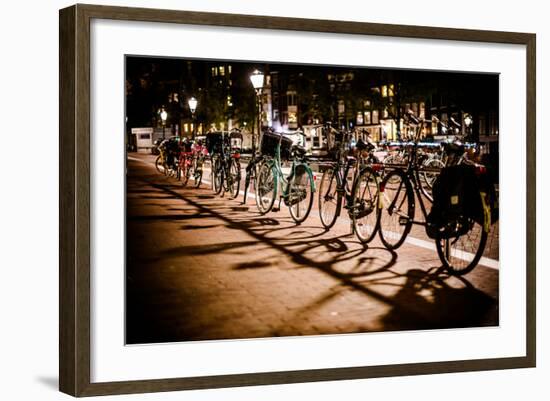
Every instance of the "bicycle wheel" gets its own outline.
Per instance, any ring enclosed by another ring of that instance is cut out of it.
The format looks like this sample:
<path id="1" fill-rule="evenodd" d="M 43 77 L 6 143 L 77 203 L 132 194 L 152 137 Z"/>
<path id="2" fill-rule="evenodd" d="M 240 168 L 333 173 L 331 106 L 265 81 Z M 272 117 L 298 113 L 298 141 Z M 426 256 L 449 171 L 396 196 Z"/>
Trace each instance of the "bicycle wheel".
<path id="1" fill-rule="evenodd" d="M 423 181 L 427 188 L 431 190 L 436 179 L 438 175 L 438 173 L 430 171 L 431 172 L 425 171 L 422 174 Z M 445 167 L 444 163 L 440 160 L 435 158 L 427 159 L 423 164 L 423 166 L 432 169 L 441 169 Z"/>
<path id="2" fill-rule="evenodd" d="M 196 188 L 199 188 L 201 184 L 202 180 L 203 170 L 202 171 L 203 165 L 203 161 L 201 157 L 200 156 L 194 159 L 194 184 Z"/>
<path id="3" fill-rule="evenodd" d="M 230 168 L 231 184 L 230 193 L 233 198 L 237 198 L 239 194 L 240 185 L 241 177 L 241 171 L 240 160 L 233 158 L 231 164 Z"/>
<path id="4" fill-rule="evenodd" d="M 155 162 L 155 166 L 157 170 L 160 174 L 164 174 L 164 164 L 163 160 L 162 155 L 160 155 L 156 158 Z"/>
<path id="5" fill-rule="evenodd" d="M 465 234 L 443 239 L 443 238 L 436 239 L 436 246 L 439 257 L 443 265 L 449 274 L 454 275 L 465 275 L 474 269 L 477 265 L 482 256 L 487 240 L 490 227 L 490 209 L 483 207 L 483 225 L 470 218 L 468 221 L 470 228 Z M 480 202 L 484 202 L 481 198 L 485 195 L 480 195 Z"/>
<path id="6" fill-rule="evenodd" d="M 338 192 L 337 177 L 336 175 L 338 171 L 336 166 L 331 168 L 324 170 L 319 187 L 319 206 L 318 204 L 320 218 L 323 225 L 326 229 L 330 229 L 335 223 L 337 218 L 340 213 L 342 200 L 342 196 L 340 192 Z"/>
<path id="7" fill-rule="evenodd" d="M 223 168 L 221 164 L 223 162 L 218 158 L 214 158 L 212 166 L 212 180 L 213 190 L 215 194 L 220 194 L 223 188 L 224 180 Z"/>
<path id="8" fill-rule="evenodd" d="M 300 164 L 295 167 L 294 173 L 288 184 L 288 203 L 291 216 L 296 223 L 299 224 L 307 218 L 311 210 L 313 202 L 314 183 L 311 171 L 305 164 Z"/>
<path id="9" fill-rule="evenodd" d="M 188 182 L 191 175 L 191 166 L 189 161 L 186 157 L 183 162 L 183 168 L 181 174 L 182 186 L 186 186 Z"/>
<path id="10" fill-rule="evenodd" d="M 256 203 L 260 213 L 265 214 L 269 212 L 273 207 L 277 194 L 278 177 L 274 166 L 269 163 L 265 163 L 259 168 L 255 184 L 256 198 Z"/>
<path id="11" fill-rule="evenodd" d="M 411 229 L 414 216 L 414 195 L 411 183 L 402 170 L 393 170 L 385 176 L 380 185 L 379 195 L 380 209 L 378 219 L 379 235 L 382 242 L 387 249 L 393 250 L 398 248 L 402 245 Z"/>
<path id="12" fill-rule="evenodd" d="M 350 212 L 355 233 L 359 240 L 363 243 L 368 243 L 373 240 L 376 234 L 378 226 L 378 217 L 380 212 L 378 199 L 379 193 L 378 179 L 374 171 L 369 168 L 364 168 L 357 177 L 353 185 L 352 194 L 352 204 L 350 208 Z"/>

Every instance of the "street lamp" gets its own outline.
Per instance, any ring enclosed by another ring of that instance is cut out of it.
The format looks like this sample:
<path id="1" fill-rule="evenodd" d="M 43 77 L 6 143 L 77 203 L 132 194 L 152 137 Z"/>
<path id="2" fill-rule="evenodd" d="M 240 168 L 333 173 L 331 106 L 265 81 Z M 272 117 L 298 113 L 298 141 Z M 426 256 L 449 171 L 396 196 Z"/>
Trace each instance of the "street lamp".
<path id="1" fill-rule="evenodd" d="M 195 120 L 195 113 L 198 103 L 197 99 L 193 97 L 191 97 L 188 101 L 189 108 L 191 112 L 192 116 L 193 123 L 192 138 L 193 140 L 195 136 L 196 123 Z"/>
<path id="2" fill-rule="evenodd" d="M 260 71 L 256 69 L 250 76 L 251 81 L 256 93 L 257 104 L 258 110 L 258 136 L 260 139 L 261 133 L 261 99 L 262 91 L 264 84 L 264 74 Z M 252 145 L 253 153 L 255 150 L 255 136 L 253 132 L 252 141 Z"/>
<path id="3" fill-rule="evenodd" d="M 168 114 L 167 113 L 163 108 L 160 113 L 161 121 L 162 119 L 163 135 L 163 139 L 165 139 L 165 127 Z"/>

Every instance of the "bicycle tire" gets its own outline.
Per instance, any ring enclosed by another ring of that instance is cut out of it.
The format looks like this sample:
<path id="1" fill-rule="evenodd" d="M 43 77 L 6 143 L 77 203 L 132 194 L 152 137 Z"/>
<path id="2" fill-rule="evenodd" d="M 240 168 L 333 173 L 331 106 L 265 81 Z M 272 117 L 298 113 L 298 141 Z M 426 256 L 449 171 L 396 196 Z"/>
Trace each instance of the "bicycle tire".
<path id="1" fill-rule="evenodd" d="M 379 195 L 380 209 L 378 217 L 378 231 L 380 239 L 386 248 L 390 250 L 394 250 L 400 247 L 404 242 L 411 229 L 414 216 L 414 194 L 412 186 L 406 175 L 403 171 L 397 169 L 388 173 L 383 179 L 380 185 Z"/>
<path id="2" fill-rule="evenodd" d="M 305 164 L 300 164 L 295 167 L 294 173 L 288 184 L 289 208 L 290 214 L 295 223 L 300 224 L 307 219 L 311 210 L 313 204 L 314 190 L 314 184 L 311 170 Z M 296 202 L 292 200 L 296 198 L 300 200 Z M 305 205 L 305 209 L 301 208 Z"/>
<path id="3" fill-rule="evenodd" d="M 378 230 L 380 210 L 379 205 L 379 187 L 377 175 L 372 169 L 367 167 L 361 170 L 354 181 L 351 195 L 352 203 L 350 210 L 354 231 L 361 243 L 366 244 L 372 241 L 375 237 Z M 361 185 L 364 181 L 366 184 L 364 188 Z"/>
<path id="4" fill-rule="evenodd" d="M 221 166 L 221 162 L 219 158 L 215 158 L 213 162 L 212 171 L 212 180 L 213 190 L 215 194 L 219 194 L 223 191 L 224 182 L 223 167 Z"/>
<path id="5" fill-rule="evenodd" d="M 230 171 L 232 182 L 232 184 L 231 195 L 234 199 L 238 197 L 240 188 L 241 174 L 241 168 L 240 161 L 237 159 L 233 158 L 231 164 Z"/>
<path id="6" fill-rule="evenodd" d="M 163 166 L 164 164 L 162 160 L 162 156 L 160 155 L 158 155 L 155 161 L 155 165 L 156 169 L 157 170 L 159 174 L 164 174 L 163 168 L 161 171 L 161 167 L 164 168 Z"/>
<path id="7" fill-rule="evenodd" d="M 327 230 L 333 227 L 341 211 L 342 199 L 342 195 L 338 188 L 337 180 L 336 176 L 337 172 L 337 167 L 331 167 L 323 172 L 318 192 L 318 204 L 320 219 L 323 226 Z M 330 207 L 334 204 L 334 213 L 330 216 Z"/>
<path id="8" fill-rule="evenodd" d="M 195 163 L 194 172 L 194 187 L 199 188 L 201 184 L 202 180 L 203 172 L 203 162 L 200 158 L 196 158 L 194 162 Z"/>
<path id="9" fill-rule="evenodd" d="M 259 169 L 255 184 L 255 194 L 256 202 L 259 212 L 263 215 L 272 210 L 277 195 L 278 183 L 278 176 L 275 167 L 269 163 L 264 163 Z"/>
<path id="10" fill-rule="evenodd" d="M 476 222 L 472 219 L 469 221 L 472 226 L 468 232 L 461 236 L 453 238 L 436 238 L 436 247 L 438 255 L 446 271 L 453 276 L 462 276 L 472 271 L 478 264 L 483 254 L 486 244 L 490 228 L 491 218 L 489 209 L 482 206 L 483 214 L 483 224 Z M 465 250 L 451 249 L 451 243 L 454 239 L 454 243 L 463 244 L 465 249 L 468 245 L 470 249 Z M 480 202 L 484 202 L 482 193 L 480 191 Z"/>
<path id="11" fill-rule="evenodd" d="M 187 159 L 184 159 L 183 163 L 184 165 L 181 174 L 182 185 L 185 187 L 186 186 L 188 182 L 190 177 L 191 171 L 190 167 L 187 162 Z"/>

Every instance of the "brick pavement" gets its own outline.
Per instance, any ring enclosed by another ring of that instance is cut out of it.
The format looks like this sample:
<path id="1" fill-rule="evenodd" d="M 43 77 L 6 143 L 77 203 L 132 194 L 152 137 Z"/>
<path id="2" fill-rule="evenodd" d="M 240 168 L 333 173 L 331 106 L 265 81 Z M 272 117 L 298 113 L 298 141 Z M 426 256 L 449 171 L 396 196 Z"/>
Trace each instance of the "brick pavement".
<path id="1" fill-rule="evenodd" d="M 240 201 L 213 196 L 206 184 L 201 189 L 183 188 L 176 180 L 159 175 L 152 165 L 130 159 L 128 164 L 127 203 L 127 343 L 140 343 L 364 332 L 395 330 L 432 329 L 498 325 L 498 270 L 480 266 L 464 278 L 449 277 L 438 270 L 440 264 L 436 252 L 406 243 L 395 254 L 385 250 L 377 239 L 366 249 L 349 232 L 349 225 L 342 219 L 328 232 L 323 231 L 316 211 L 300 226 L 295 226 L 285 208 L 279 212 L 260 217 L 251 199 L 248 210 L 240 205 Z"/>

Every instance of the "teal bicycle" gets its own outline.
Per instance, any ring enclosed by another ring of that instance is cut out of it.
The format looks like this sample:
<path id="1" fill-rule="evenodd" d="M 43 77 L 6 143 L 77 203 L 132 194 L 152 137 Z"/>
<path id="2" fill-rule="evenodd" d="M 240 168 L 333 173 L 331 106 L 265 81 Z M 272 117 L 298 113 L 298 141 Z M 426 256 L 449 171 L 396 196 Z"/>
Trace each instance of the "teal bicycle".
<path id="1" fill-rule="evenodd" d="M 259 211 L 262 215 L 274 210 L 275 200 L 279 198 L 279 211 L 282 200 L 288 207 L 292 218 L 298 225 L 307 218 L 312 208 L 315 187 L 312 170 L 306 162 L 306 149 L 299 145 L 292 144 L 292 141 L 281 133 L 265 132 L 262 137 L 261 150 L 264 159 L 258 170 L 256 183 L 256 203 Z M 292 160 L 290 172 L 286 177 L 282 170 L 282 160 Z"/>

